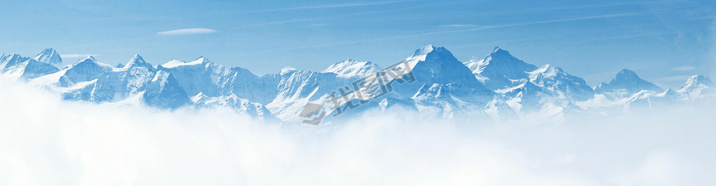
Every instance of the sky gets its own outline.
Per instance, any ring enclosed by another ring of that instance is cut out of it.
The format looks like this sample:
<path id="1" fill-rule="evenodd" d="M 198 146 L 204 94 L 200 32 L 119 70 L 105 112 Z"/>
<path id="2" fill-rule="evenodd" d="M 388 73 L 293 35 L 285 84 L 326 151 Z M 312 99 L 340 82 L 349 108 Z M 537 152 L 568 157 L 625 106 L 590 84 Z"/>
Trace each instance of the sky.
<path id="1" fill-rule="evenodd" d="M 286 66 L 315 71 L 319 71 L 333 63 L 346 59 L 367 60 L 386 66 L 410 56 L 414 50 L 429 44 L 446 47 L 461 61 L 485 57 L 496 45 L 507 50 L 517 57 L 535 65 L 554 64 L 574 75 L 582 77 L 592 86 L 610 80 L 622 68 L 632 69 L 644 78 L 666 88 L 677 88 L 692 74 L 716 75 L 716 29 L 714 19 L 716 2 L 703 0 L 639 1 L 607 0 L 598 2 L 565 0 L 543 1 L 437 1 L 415 0 L 361 1 L 275 1 L 233 1 L 227 0 L 205 1 L 136 1 L 104 2 L 85 0 L 35 1 L 35 0 L 3 2 L 5 9 L 0 12 L 0 26 L 0 52 L 33 56 L 45 48 L 53 48 L 62 54 L 65 61 L 73 62 L 91 54 L 102 62 L 110 64 L 125 63 L 137 52 L 152 64 L 162 64 L 173 59 L 188 61 L 204 56 L 219 65 L 244 67 L 258 75 L 278 72 Z"/>

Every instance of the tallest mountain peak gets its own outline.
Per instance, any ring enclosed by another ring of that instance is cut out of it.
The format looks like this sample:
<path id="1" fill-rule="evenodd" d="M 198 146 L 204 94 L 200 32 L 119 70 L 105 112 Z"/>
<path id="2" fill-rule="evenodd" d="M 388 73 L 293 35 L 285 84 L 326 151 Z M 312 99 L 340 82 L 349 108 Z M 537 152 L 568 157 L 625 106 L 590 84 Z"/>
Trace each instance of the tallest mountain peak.
<path id="1" fill-rule="evenodd" d="M 498 52 L 496 51 L 504 50 L 498 46 L 496 46 L 493 48 L 493 52 Z"/>
<path id="2" fill-rule="evenodd" d="M 508 55 L 512 56 L 511 55 L 508 50 L 503 49 L 498 46 L 495 46 L 495 47 L 492 52 L 491 55 Z"/>
<path id="3" fill-rule="evenodd" d="M 623 82 L 638 82 L 645 81 L 639 77 L 634 71 L 627 69 L 623 69 L 617 73 L 615 78 L 611 81 L 614 82 L 618 83 Z"/>
<path id="4" fill-rule="evenodd" d="M 424 81 L 429 85 L 434 83 L 443 84 L 461 84 L 462 86 L 474 88 L 481 91 L 486 89 L 483 85 L 478 82 L 468 67 L 458 60 L 455 57 L 450 51 L 443 47 L 436 47 L 432 45 L 428 45 L 415 51 L 414 55 L 404 60 L 412 66 L 412 71 L 418 81 Z"/>
<path id="5" fill-rule="evenodd" d="M 636 74 L 633 70 L 627 69 L 623 69 L 617 73 L 619 74 L 617 75 L 626 75 L 635 76 Z"/>
<path id="6" fill-rule="evenodd" d="M 620 81 L 626 81 L 641 80 L 641 79 L 634 71 L 627 69 L 622 69 L 622 70 L 618 72 L 615 78 L 615 80 Z"/>

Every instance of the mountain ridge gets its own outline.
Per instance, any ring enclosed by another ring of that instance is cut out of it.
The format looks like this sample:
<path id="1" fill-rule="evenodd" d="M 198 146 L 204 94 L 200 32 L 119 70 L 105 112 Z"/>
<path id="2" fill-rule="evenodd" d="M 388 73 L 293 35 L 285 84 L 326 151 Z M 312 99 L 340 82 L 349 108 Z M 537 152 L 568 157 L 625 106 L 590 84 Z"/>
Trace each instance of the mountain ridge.
<path id="1" fill-rule="evenodd" d="M 59 92 L 65 100 L 86 101 L 99 103 L 116 102 L 137 98 L 143 104 L 164 109 L 175 109 L 183 107 L 206 107 L 225 106 L 264 119 L 276 119 L 289 122 L 301 121 L 299 114 L 307 103 L 327 104 L 333 100 L 347 98 L 335 93 L 353 91 L 351 86 L 380 71 L 380 66 L 368 61 L 346 60 L 335 63 L 320 72 L 285 68 L 275 73 L 256 75 L 241 67 L 227 67 L 212 62 L 203 56 L 188 62 L 174 60 L 153 66 L 136 53 L 127 63 L 111 66 L 100 62 L 91 56 L 64 67 L 58 68 L 62 61 L 58 52 L 53 49 L 45 49 L 33 58 L 12 54 L 0 56 L 0 72 Z M 428 45 L 418 49 L 410 56 L 399 63 L 405 65 L 416 78 L 409 83 L 396 82 L 397 79 L 390 80 L 391 90 L 381 97 L 372 98 L 374 102 L 359 110 L 374 108 L 383 109 L 393 106 L 401 106 L 449 119 L 460 117 L 486 117 L 494 119 L 520 117 L 533 113 L 542 113 L 547 118 L 559 118 L 561 113 L 569 110 L 586 111 L 595 109 L 596 105 L 601 109 L 634 107 L 640 105 L 650 106 L 658 102 L 687 102 L 714 96 L 713 83 L 706 76 L 696 75 L 689 78 L 681 88 L 665 90 L 641 78 L 633 71 L 625 69 L 617 73 L 612 81 L 591 87 L 581 78 L 570 74 L 558 67 L 548 64 L 539 67 L 514 57 L 509 51 L 497 47 L 482 59 L 475 58 L 461 63 L 447 48 Z M 604 95 L 611 104 L 594 104 Z M 357 100 L 350 100 L 339 106 L 348 107 Z"/>

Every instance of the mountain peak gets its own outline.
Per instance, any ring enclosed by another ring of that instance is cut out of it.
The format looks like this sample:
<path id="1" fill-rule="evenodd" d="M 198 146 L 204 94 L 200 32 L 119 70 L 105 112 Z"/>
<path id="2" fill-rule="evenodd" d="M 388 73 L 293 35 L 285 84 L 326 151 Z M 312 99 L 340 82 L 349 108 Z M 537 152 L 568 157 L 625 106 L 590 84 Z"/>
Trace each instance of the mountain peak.
<path id="1" fill-rule="evenodd" d="M 369 61 L 359 61 L 350 59 L 346 59 L 346 60 L 336 63 L 323 70 L 324 73 L 334 73 L 340 76 L 354 76 L 359 75 L 361 76 L 376 72 L 380 69 L 377 65 Z"/>
<path id="2" fill-rule="evenodd" d="M 198 63 L 202 64 L 209 63 L 210 61 L 209 59 L 203 56 L 198 57 L 196 60 L 195 60 L 189 63 Z"/>
<path id="3" fill-rule="evenodd" d="M 86 61 L 89 62 L 96 62 L 96 60 L 92 55 L 88 55 L 87 57 L 82 60 L 81 59 L 79 63 L 86 62 Z"/>
<path id="4" fill-rule="evenodd" d="M 403 61 L 412 66 L 412 71 L 420 85 L 427 85 L 428 89 L 432 84 L 440 84 L 445 85 L 449 84 L 462 86 L 460 89 L 474 89 L 476 94 L 490 94 L 491 91 L 487 90 L 475 77 L 470 69 L 454 57 L 452 53 L 443 47 L 434 47 L 433 45 L 429 45 L 417 50 L 414 55 Z"/>
<path id="5" fill-rule="evenodd" d="M 549 64 L 545 64 L 545 65 L 531 72 L 529 72 L 530 74 L 530 79 L 535 79 L 537 75 L 538 76 L 547 77 L 554 77 L 562 75 L 565 75 L 566 73 L 564 70 L 559 67 Z"/>
<path id="6" fill-rule="evenodd" d="M 47 48 L 45 49 L 38 54 L 38 56 L 41 55 L 50 55 L 58 53 L 56 52 L 57 51 L 52 48 Z"/>
<path id="7" fill-rule="evenodd" d="M 201 65 L 207 64 L 212 62 L 207 58 L 203 56 L 201 56 L 194 61 L 186 62 L 179 60 L 172 60 L 166 63 L 161 65 L 162 67 L 167 68 L 173 68 L 181 66 Z"/>
<path id="8" fill-rule="evenodd" d="M 537 67 L 533 65 L 527 63 L 511 55 L 509 51 L 503 49 L 498 46 L 496 46 L 492 52 L 485 57 L 483 61 L 487 64 L 492 63 L 492 61 L 494 61 L 498 63 L 508 63 L 512 66 L 524 66 L 528 67 L 532 70 L 536 69 Z"/>
<path id="9" fill-rule="evenodd" d="M 57 51 L 52 48 L 48 48 L 44 49 L 41 53 L 51 53 L 49 54 L 53 53 L 57 53 L 55 52 Z"/>
<path id="10" fill-rule="evenodd" d="M 695 85 L 702 84 L 708 86 L 712 86 L 713 84 L 713 83 L 709 78 L 702 75 L 694 75 L 690 77 L 686 80 L 685 86 L 692 85 L 692 86 Z"/>
<path id="11" fill-rule="evenodd" d="M 628 69 L 623 69 L 617 73 L 616 77 L 607 84 L 605 84 L 609 86 L 598 86 L 596 91 L 602 93 L 611 94 L 619 98 L 628 97 L 634 94 L 644 90 L 659 92 L 663 92 L 663 89 L 652 83 L 642 79 L 633 71 Z"/>
<path id="12" fill-rule="evenodd" d="M 441 54 L 448 54 L 452 55 L 452 53 L 445 48 L 443 47 L 436 47 L 432 45 L 427 45 L 427 46 L 417 49 L 411 57 L 412 58 L 423 58 L 427 56 L 428 54 L 432 54 L 436 53 Z"/>
<path id="13" fill-rule="evenodd" d="M 280 75 L 284 75 L 294 71 L 298 71 L 294 68 L 289 66 L 286 66 L 282 68 L 280 72 Z"/>
<path id="14" fill-rule="evenodd" d="M 35 56 L 33 59 L 39 62 L 48 63 L 48 64 L 57 65 L 61 64 L 62 62 L 61 56 L 53 49 L 52 48 L 48 48 L 46 49 L 45 49 Z"/>
<path id="15" fill-rule="evenodd" d="M 11 59 L 12 58 L 20 58 L 22 57 L 18 54 L 9 54 L 7 55 L 3 54 L 2 57 L 5 58 Z"/>
<path id="16" fill-rule="evenodd" d="M 444 58 L 449 61 L 453 61 L 452 59 L 456 60 L 452 53 L 450 51 L 443 47 L 436 47 L 432 45 L 428 45 L 426 46 L 421 48 L 415 51 L 413 55 L 407 59 L 406 60 L 415 62 L 420 61 L 427 61 L 429 57 L 434 59 L 443 58 Z M 440 61 L 445 61 L 443 60 L 437 60 Z"/>
<path id="17" fill-rule="evenodd" d="M 564 71 L 559 67 L 557 67 L 553 65 L 549 64 L 545 64 L 544 66 L 540 67 L 538 71 L 541 71 L 542 73 L 549 74 L 554 74 L 559 73 Z"/>
<path id="18" fill-rule="evenodd" d="M 491 53 L 509 52 L 506 50 L 505 50 L 498 46 L 496 46 L 493 48 L 493 52 Z"/>
<path id="19" fill-rule="evenodd" d="M 634 71 L 627 69 L 623 69 L 617 73 L 615 78 L 609 83 L 610 85 L 624 83 L 641 83 L 646 82 L 646 81 L 640 78 Z"/>
<path id="20" fill-rule="evenodd" d="M 78 68 L 76 67 L 82 68 L 88 66 L 102 66 L 102 68 L 110 68 L 111 70 L 111 66 L 109 65 L 103 64 L 97 61 L 94 57 L 90 55 L 83 59 L 72 65 L 71 68 Z"/>
<path id="21" fill-rule="evenodd" d="M 622 70 L 618 72 L 615 79 L 623 80 L 640 79 L 641 79 L 634 71 L 627 69 L 622 69 Z"/>
<path id="22" fill-rule="evenodd" d="M 139 65 L 143 65 L 143 66 L 147 64 L 143 57 L 138 54 L 135 54 L 129 61 L 125 66 L 124 68 L 130 68 Z"/>
<path id="23" fill-rule="evenodd" d="M 481 60 L 472 60 L 465 63 L 470 68 L 477 78 L 485 84 L 489 89 L 501 89 L 507 87 L 514 87 L 515 85 L 514 80 L 526 79 L 530 78 L 530 74 L 528 73 L 539 69 L 538 67 L 532 64 L 527 63 L 513 56 L 506 50 L 496 46 L 493 51 Z M 549 70 L 546 66 L 543 71 Z"/>
<path id="24" fill-rule="evenodd" d="M 135 54 L 131 60 L 134 61 L 142 61 L 142 62 L 144 61 L 143 57 L 138 54 Z"/>
<path id="25" fill-rule="evenodd" d="M 498 56 L 513 57 L 510 53 L 510 52 L 506 50 L 501 48 L 498 46 L 497 45 L 489 55 L 490 56 Z"/>
<path id="26" fill-rule="evenodd" d="M 416 50 L 412 56 L 412 57 L 423 56 L 424 56 L 436 49 L 433 45 L 428 45 Z"/>
<path id="27" fill-rule="evenodd" d="M 714 84 L 709 78 L 702 75 L 693 75 L 687 80 L 681 88 L 676 91 L 676 92 L 683 93 L 693 98 L 699 97 L 706 94 L 714 94 L 714 90 L 710 88 L 714 86 Z M 709 89 L 711 90 L 706 90 Z"/>
<path id="28" fill-rule="evenodd" d="M 419 68 L 427 68 L 422 70 L 433 71 L 434 74 L 437 69 L 439 71 L 453 69 L 451 70 L 459 69 L 464 67 L 467 71 L 471 73 L 470 69 L 461 62 L 456 59 L 451 52 L 443 47 L 435 47 L 432 45 L 428 45 L 415 51 L 415 53 L 411 56 L 402 61 L 401 63 L 406 63 L 413 68 L 413 72 Z"/>

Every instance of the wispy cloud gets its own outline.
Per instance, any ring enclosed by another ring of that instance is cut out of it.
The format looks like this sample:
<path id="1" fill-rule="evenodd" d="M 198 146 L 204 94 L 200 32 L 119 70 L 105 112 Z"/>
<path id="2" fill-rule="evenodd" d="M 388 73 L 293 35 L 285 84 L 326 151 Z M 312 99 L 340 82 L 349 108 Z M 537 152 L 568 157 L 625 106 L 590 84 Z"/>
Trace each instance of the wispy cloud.
<path id="1" fill-rule="evenodd" d="M 360 13 L 356 13 L 341 15 L 334 15 L 327 17 L 302 18 L 293 19 L 285 20 L 275 21 L 260 23 L 246 25 L 238 27 L 239 29 L 248 28 L 268 26 L 280 25 L 287 24 L 298 23 L 313 22 L 331 19 L 359 16 L 373 14 L 376 12 L 358 12 Z M 316 23 L 307 23 L 304 25 L 317 27 L 320 26 L 325 26 L 330 25 L 327 23 L 320 22 Z"/>
<path id="2" fill-rule="evenodd" d="M 450 33 L 467 32 L 483 30 L 492 29 L 511 27 L 525 26 L 555 23 L 569 22 L 590 20 L 601 19 L 614 18 L 632 16 L 643 14 L 645 12 L 635 12 L 633 13 L 624 13 L 610 14 L 591 16 L 580 17 L 560 19 L 538 21 L 517 23 L 498 25 L 485 26 L 481 27 L 465 29 L 450 30 L 424 33 L 412 35 L 398 36 L 399 37 L 411 37 L 431 35 Z"/>
<path id="3" fill-rule="evenodd" d="M 655 2 L 630 2 L 626 3 L 621 3 L 599 4 L 583 5 L 575 6 L 553 7 L 538 9 L 523 10 L 515 11 L 486 12 L 486 13 L 480 15 L 490 15 L 494 16 L 503 15 L 519 15 L 539 13 L 548 13 L 560 11 L 581 10 L 592 10 L 602 8 L 622 7 L 633 6 L 635 5 L 640 6 L 649 4 L 653 4 Z"/>
<path id="4" fill-rule="evenodd" d="M 93 56 L 96 57 L 100 55 L 94 54 L 61 54 L 60 57 L 63 58 L 67 59 L 72 58 L 84 58 L 89 56 Z"/>
<path id="5" fill-rule="evenodd" d="M 364 40 L 354 41 L 349 41 L 333 43 L 314 45 L 308 45 L 297 47 L 287 48 L 283 50 L 301 49 L 306 48 L 325 47 L 354 44 L 364 42 L 397 39 L 410 38 L 434 35 L 447 34 L 452 33 L 471 32 L 492 29 L 497 29 L 502 28 L 535 25 L 555 23 L 578 21 L 583 21 L 590 20 L 614 18 L 633 16 L 644 14 L 650 12 L 632 12 L 630 13 L 625 13 L 609 14 L 590 16 L 579 17 L 559 19 L 547 20 L 528 22 L 505 24 L 499 25 L 477 26 L 474 27 L 453 25 L 453 27 L 445 27 L 448 28 L 455 28 L 446 30 L 420 33 L 415 34 L 391 36 L 390 37 L 376 38 Z"/>
<path id="6" fill-rule="evenodd" d="M 401 35 L 363 40 L 355 41 L 349 41 L 333 43 L 314 45 L 309 45 L 283 49 L 286 50 L 301 49 L 305 48 L 326 47 L 354 44 L 364 42 L 395 39 L 399 39 L 419 37 L 444 34 L 481 31 L 485 30 L 506 28 L 536 25 L 583 21 L 594 20 L 607 19 L 620 18 L 650 14 L 656 12 L 667 11 L 671 11 L 679 9 L 683 9 L 686 7 L 679 7 L 675 8 L 668 8 L 655 10 L 641 11 L 621 13 L 607 14 L 588 16 L 577 17 L 557 19 L 533 21 L 529 22 L 514 23 L 497 25 L 488 25 L 482 26 L 476 25 L 473 27 L 457 25 L 452 25 L 452 27 L 445 27 L 446 28 L 455 28 L 451 29 L 404 35 Z M 450 26 L 448 25 L 441 25 L 444 26 Z"/>
<path id="7" fill-rule="evenodd" d="M 445 25 L 441 25 L 437 27 L 444 28 L 460 28 L 471 27 L 475 27 L 478 25 L 468 24 L 449 24 Z"/>
<path id="8" fill-rule="evenodd" d="M 688 65 L 686 66 L 681 66 L 672 68 L 673 71 L 692 71 L 697 69 L 697 68 L 693 66 L 688 66 Z"/>
<path id="9" fill-rule="evenodd" d="M 400 0 L 396 1 L 388 1 L 376 2 L 360 3 L 356 3 L 334 4 L 315 5 L 305 6 L 300 6 L 296 7 L 280 8 L 273 9 L 259 10 L 250 12 L 248 13 L 270 12 L 280 11 L 291 10 L 301 10 L 322 9 L 337 8 L 360 7 L 371 6 L 382 5 L 399 3 L 406 2 L 415 1 L 413 0 Z"/>
<path id="10" fill-rule="evenodd" d="M 299 19 L 294 19 L 286 20 L 276 21 L 261 23 L 254 24 L 248 25 L 243 26 L 242 28 L 259 27 L 263 26 L 278 25 L 291 23 L 304 22 L 308 22 L 318 20 L 323 18 L 301 18 Z"/>
<path id="11" fill-rule="evenodd" d="M 208 34 L 218 32 L 217 30 L 205 28 L 184 28 L 186 29 L 181 29 L 171 30 L 167 31 L 157 32 L 157 35 L 189 35 L 204 34 Z"/>
<path id="12" fill-rule="evenodd" d="M 306 6 L 290 8 L 291 9 L 295 10 L 304 9 L 314 9 L 333 8 L 354 7 L 371 6 L 389 4 L 404 2 L 407 2 L 407 0 L 401 0 L 397 1 L 386 1 L 380 2 L 360 3 L 356 3 L 338 4 L 322 5 Z"/>

